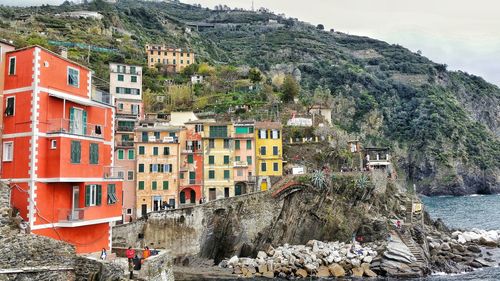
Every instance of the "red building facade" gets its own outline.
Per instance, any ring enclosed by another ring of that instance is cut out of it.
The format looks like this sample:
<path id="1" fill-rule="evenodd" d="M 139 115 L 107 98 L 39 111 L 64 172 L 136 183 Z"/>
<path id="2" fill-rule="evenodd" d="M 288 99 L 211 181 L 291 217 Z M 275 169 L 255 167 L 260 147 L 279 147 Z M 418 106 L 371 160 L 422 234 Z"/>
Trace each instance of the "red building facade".
<path id="1" fill-rule="evenodd" d="M 29 47 L 6 53 L 6 69 L 12 70 L 5 72 L 3 134 L 2 179 L 7 180 L 12 188 L 12 204 L 29 224 L 32 233 L 62 240 L 75 245 L 78 253 L 99 252 L 102 248 L 111 249 L 111 226 L 121 218 L 122 202 L 122 180 L 115 174 L 113 166 L 114 140 L 114 108 L 101 100 L 92 100 L 92 75 L 89 69 L 39 47 Z"/>
<path id="2" fill-rule="evenodd" d="M 181 205 L 198 203 L 202 197 L 203 175 L 203 157 L 202 140 L 204 129 L 204 123 L 199 121 L 193 121 L 185 123 L 184 136 L 181 136 L 180 165 L 179 198 L 179 204 Z"/>

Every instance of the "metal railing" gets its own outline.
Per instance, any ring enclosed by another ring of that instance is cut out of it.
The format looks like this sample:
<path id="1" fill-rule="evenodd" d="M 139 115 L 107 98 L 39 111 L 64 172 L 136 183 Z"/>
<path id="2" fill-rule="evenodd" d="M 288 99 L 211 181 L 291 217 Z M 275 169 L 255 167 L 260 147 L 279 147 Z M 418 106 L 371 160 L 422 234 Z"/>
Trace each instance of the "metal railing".
<path id="1" fill-rule="evenodd" d="M 136 126 L 128 126 L 118 125 L 117 127 L 117 131 L 126 132 L 133 132 L 135 127 Z"/>
<path id="2" fill-rule="evenodd" d="M 107 104 L 112 105 L 112 99 L 110 93 L 98 89 L 94 89 L 92 92 L 92 100 L 98 102 Z"/>
<path id="3" fill-rule="evenodd" d="M 58 221 L 61 222 L 68 222 L 79 221 L 84 220 L 85 214 L 85 209 L 83 208 L 79 208 L 75 209 L 58 209 Z"/>
<path id="4" fill-rule="evenodd" d="M 52 119 L 48 121 L 48 126 L 47 133 L 64 133 L 85 136 L 103 138 L 103 132 L 104 128 L 102 124 L 97 124 L 78 122 L 72 121 L 68 119 L 64 119 Z"/>
<path id="5" fill-rule="evenodd" d="M 182 179 L 180 182 L 180 186 L 198 185 L 201 185 L 202 183 L 202 181 L 201 180 L 191 179 Z"/>
<path id="6" fill-rule="evenodd" d="M 108 179 L 112 179 L 123 180 L 125 177 L 126 169 L 123 167 L 110 166 L 107 166 L 103 167 L 103 178 Z"/>
<path id="7" fill-rule="evenodd" d="M 134 146 L 134 142 L 132 141 L 120 141 L 122 142 L 117 142 L 117 144 L 115 145 L 122 147 L 132 147 Z"/>

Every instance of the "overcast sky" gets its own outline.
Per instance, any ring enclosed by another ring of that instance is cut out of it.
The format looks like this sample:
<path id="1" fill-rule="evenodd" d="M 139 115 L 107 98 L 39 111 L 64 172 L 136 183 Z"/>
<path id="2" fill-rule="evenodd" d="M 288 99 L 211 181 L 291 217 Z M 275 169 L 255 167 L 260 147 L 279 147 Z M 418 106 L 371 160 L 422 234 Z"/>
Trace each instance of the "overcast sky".
<path id="1" fill-rule="evenodd" d="M 325 27 L 352 34 L 363 35 L 402 45 L 414 51 L 421 50 L 423 54 L 436 62 L 449 64 L 449 69 L 460 69 L 483 77 L 487 80 L 500 86 L 500 17 L 498 13 L 500 9 L 500 0 L 481 0 L 471 1 L 449 0 L 421 0 L 417 1 L 387 0 L 309 0 L 305 1 L 293 0 L 254 0 L 254 8 L 265 7 L 279 13 L 315 24 L 323 23 Z M 192 4 L 196 3 L 212 8 L 218 4 L 225 4 L 231 7 L 239 7 L 248 9 L 252 8 L 252 0 L 180 0 Z M 24 4 L 60 3 L 64 0 L 0 0 L 0 4 Z"/>

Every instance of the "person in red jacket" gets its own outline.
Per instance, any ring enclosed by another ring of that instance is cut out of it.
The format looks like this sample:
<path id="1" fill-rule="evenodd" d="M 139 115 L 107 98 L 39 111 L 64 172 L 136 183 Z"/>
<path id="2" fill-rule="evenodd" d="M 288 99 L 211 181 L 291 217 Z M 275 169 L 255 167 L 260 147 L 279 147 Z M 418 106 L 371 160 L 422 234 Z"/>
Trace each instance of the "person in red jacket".
<path id="1" fill-rule="evenodd" d="M 131 248 L 133 247 L 129 247 L 126 252 L 126 256 L 129 260 L 129 261 L 134 258 L 135 254 L 135 251 Z"/>

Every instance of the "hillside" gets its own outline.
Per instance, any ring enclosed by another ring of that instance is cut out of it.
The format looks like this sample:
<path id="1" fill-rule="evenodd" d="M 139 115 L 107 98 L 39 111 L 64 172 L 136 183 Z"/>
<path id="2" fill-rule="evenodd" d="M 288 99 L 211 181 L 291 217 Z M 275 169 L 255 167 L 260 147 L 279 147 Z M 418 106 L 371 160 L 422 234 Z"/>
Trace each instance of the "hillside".
<path id="1" fill-rule="evenodd" d="M 0 37 L 14 40 L 20 46 L 35 44 L 48 46 L 48 40 L 79 42 L 117 50 L 110 52 L 93 52 L 88 63 L 100 78 L 107 79 L 107 63 L 111 61 L 145 64 L 144 43 L 156 42 L 194 48 L 198 62 L 207 62 L 213 65 L 227 65 L 257 67 L 271 80 L 276 73 L 289 73 L 300 79 L 303 95 L 320 88 L 329 90 L 332 96 L 330 105 L 334 110 L 334 120 L 337 126 L 360 137 L 367 146 L 390 146 L 400 166 L 399 176 L 407 178 L 417 186 L 419 192 L 432 195 L 443 194 L 500 193 L 500 89 L 478 77 L 462 72 L 446 71 L 446 65 L 437 64 L 402 47 L 369 38 L 319 30 L 314 26 L 292 19 L 284 18 L 266 11 L 261 12 L 213 10 L 175 3 L 158 3 L 123 0 L 112 6 L 98 0 L 86 5 L 45 6 L 37 8 L 16 8 L 0 7 Z M 55 17 L 55 14 L 83 9 L 97 11 L 105 16 L 102 20 Z M 153 71 L 145 71 L 145 87 L 153 91 L 162 91 L 158 81 L 163 78 Z M 71 48 L 69 57 L 86 64 L 87 50 Z M 187 24 L 195 22 L 209 23 L 211 28 L 186 30 Z"/>

